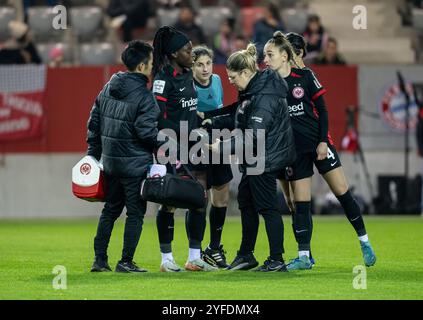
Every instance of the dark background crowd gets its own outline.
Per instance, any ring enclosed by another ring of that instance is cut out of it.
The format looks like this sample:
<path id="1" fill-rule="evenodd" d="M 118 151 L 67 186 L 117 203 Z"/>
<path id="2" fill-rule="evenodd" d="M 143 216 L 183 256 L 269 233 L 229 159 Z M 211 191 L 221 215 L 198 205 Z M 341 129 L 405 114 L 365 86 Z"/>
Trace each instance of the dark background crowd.
<path id="1" fill-rule="evenodd" d="M 314 14 L 300 1 L 284 1 L 186 0 L 28 0 L 16 1 L 0 0 L 0 26 L 5 28 L 0 33 L 0 64 L 47 63 L 52 66 L 72 65 L 107 64 L 119 63 L 118 54 L 128 41 L 135 39 L 151 41 L 156 30 L 162 25 L 171 25 L 188 35 L 194 45 L 205 44 L 215 51 L 215 64 L 224 64 L 230 53 L 243 48 L 250 42 L 254 42 L 261 53 L 265 43 L 277 29 L 287 33 L 293 31 L 304 35 L 308 43 L 307 63 L 324 64 L 346 64 L 345 60 L 338 51 L 338 42 L 327 31 L 318 15 Z M 58 14 L 51 11 L 56 4 L 66 6 L 67 22 L 68 28 L 64 30 L 54 30 L 51 26 L 52 19 Z M 284 21 L 284 13 L 294 9 L 295 24 Z M 96 59 L 91 58 L 95 51 Z"/>

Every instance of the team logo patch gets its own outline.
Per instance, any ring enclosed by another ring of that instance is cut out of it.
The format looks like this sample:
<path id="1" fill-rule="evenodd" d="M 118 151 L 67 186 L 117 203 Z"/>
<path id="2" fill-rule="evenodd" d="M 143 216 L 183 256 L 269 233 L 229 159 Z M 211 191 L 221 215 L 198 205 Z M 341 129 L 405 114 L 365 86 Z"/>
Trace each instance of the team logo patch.
<path id="1" fill-rule="evenodd" d="M 293 168 L 291 167 L 286 167 L 286 176 L 288 177 L 292 177 L 294 172 L 293 173 Z"/>
<path id="2" fill-rule="evenodd" d="M 301 87 L 296 87 L 292 90 L 292 94 L 295 98 L 300 99 L 304 96 L 304 89 Z"/>
<path id="3" fill-rule="evenodd" d="M 155 80 L 153 84 L 153 93 L 157 93 L 162 94 L 164 92 L 165 84 L 166 82 L 162 80 Z"/>
<path id="4" fill-rule="evenodd" d="M 91 172 L 91 168 L 90 164 L 86 163 L 83 163 L 80 168 L 80 170 L 81 174 L 86 175 L 87 175 Z"/>

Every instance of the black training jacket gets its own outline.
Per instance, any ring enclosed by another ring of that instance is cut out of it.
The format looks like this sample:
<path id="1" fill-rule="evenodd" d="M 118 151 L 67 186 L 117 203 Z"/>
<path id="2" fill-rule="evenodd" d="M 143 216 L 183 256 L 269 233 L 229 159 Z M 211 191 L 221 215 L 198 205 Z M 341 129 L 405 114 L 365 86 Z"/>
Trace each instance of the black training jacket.
<path id="1" fill-rule="evenodd" d="M 253 144 L 257 143 L 256 137 L 257 129 L 265 129 L 265 172 L 273 172 L 278 171 L 290 165 L 295 161 L 296 155 L 295 145 L 286 98 L 288 89 L 286 83 L 275 71 L 269 70 L 265 70 L 259 72 L 253 77 L 244 91 L 240 92 L 238 102 L 235 110 L 234 106 L 228 108 L 228 115 L 219 115 L 212 118 L 213 128 L 229 128 L 232 122 L 235 128 L 241 129 L 244 133 L 246 129 L 253 129 Z M 221 149 L 227 147 L 229 142 L 232 151 L 234 151 L 236 137 L 230 140 L 226 140 L 221 143 Z M 241 169 L 246 166 L 254 167 L 244 162 Z"/>
<path id="2" fill-rule="evenodd" d="M 105 172 L 112 175 L 122 177 L 140 177 L 145 175 L 148 165 L 153 164 L 153 152 L 158 146 L 157 137 L 158 133 L 157 124 L 160 110 L 152 93 L 147 87 L 148 79 L 144 74 L 126 72 L 120 72 L 112 76 L 111 80 L 106 84 L 98 96 L 92 108 L 88 124 L 88 132 L 87 136 L 88 150 L 87 154 L 99 159 L 102 157 Z"/>

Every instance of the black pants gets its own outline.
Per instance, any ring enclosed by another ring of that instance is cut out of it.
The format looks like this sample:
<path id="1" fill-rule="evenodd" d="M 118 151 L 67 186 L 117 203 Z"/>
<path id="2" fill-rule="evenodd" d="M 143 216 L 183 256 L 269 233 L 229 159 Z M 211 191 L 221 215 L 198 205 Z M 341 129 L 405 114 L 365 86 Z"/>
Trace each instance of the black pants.
<path id="1" fill-rule="evenodd" d="M 280 207 L 278 204 L 277 194 L 276 173 L 270 173 L 266 172 L 260 175 L 246 175 L 244 172 L 238 188 L 238 201 L 241 212 L 242 232 L 242 242 L 240 248 L 240 254 L 246 254 L 254 251 L 259 225 L 259 214 L 262 215 L 265 221 L 266 231 L 268 239 L 270 252 L 270 257 L 275 260 L 280 260 L 284 251 L 283 245 L 284 231 Z"/>
<path id="2" fill-rule="evenodd" d="M 122 254 L 122 261 L 132 261 L 142 230 L 143 220 L 146 210 L 146 201 L 141 200 L 140 191 L 142 177 L 132 178 L 120 178 L 106 175 L 105 179 L 107 191 L 106 194 L 106 202 L 104 208 L 100 217 L 96 236 L 94 240 L 94 248 L 96 257 L 104 259 L 107 259 L 107 250 L 110 238 L 115 221 L 121 214 L 125 205 L 127 212 L 124 234 L 124 240 Z"/>

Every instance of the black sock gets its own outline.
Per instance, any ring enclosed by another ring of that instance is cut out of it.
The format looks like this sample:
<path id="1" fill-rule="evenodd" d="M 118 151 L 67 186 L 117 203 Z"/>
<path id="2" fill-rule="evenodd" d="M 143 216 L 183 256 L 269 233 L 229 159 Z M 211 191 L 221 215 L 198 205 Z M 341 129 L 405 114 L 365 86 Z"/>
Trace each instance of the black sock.
<path id="1" fill-rule="evenodd" d="M 293 233 L 296 241 L 298 244 L 298 237 L 296 232 L 295 231 L 295 213 L 294 211 L 291 215 L 292 219 L 292 225 L 291 223 Z"/>
<path id="2" fill-rule="evenodd" d="M 298 251 L 309 251 L 310 249 L 311 232 L 310 221 L 309 217 L 310 213 L 311 201 L 305 202 L 296 202 L 296 211 L 295 215 L 294 224 L 296 237 L 298 244 Z"/>
<path id="3" fill-rule="evenodd" d="M 206 212 L 205 208 L 200 208 L 202 209 L 190 210 L 186 213 L 186 225 L 187 233 L 189 241 L 189 248 L 197 249 L 201 249 L 201 243 L 203 239 L 205 231 L 206 225 Z"/>
<path id="4" fill-rule="evenodd" d="M 357 202 L 353 197 L 349 189 L 346 193 L 340 196 L 337 196 L 337 198 L 341 204 L 347 217 L 351 224 L 354 228 L 358 236 L 362 236 L 366 234 L 366 231 L 363 219 L 361 213 L 360 208 Z"/>
<path id="5" fill-rule="evenodd" d="M 171 243 L 174 237 L 174 214 L 170 212 L 159 210 L 156 219 L 156 225 L 157 225 L 159 241 L 160 245 L 160 249 L 162 253 L 168 253 L 172 252 L 171 247 Z"/>
<path id="6" fill-rule="evenodd" d="M 313 222 L 311 210 L 310 211 L 309 217 L 310 219 L 310 235 L 309 233 L 310 241 L 310 260 L 312 257 L 311 246 L 311 242 L 313 230 Z"/>
<path id="7" fill-rule="evenodd" d="M 216 207 L 212 205 L 210 211 L 209 215 L 210 227 L 210 242 L 209 247 L 214 250 L 215 250 L 219 249 L 223 227 L 224 225 L 226 215 L 227 207 Z"/>

